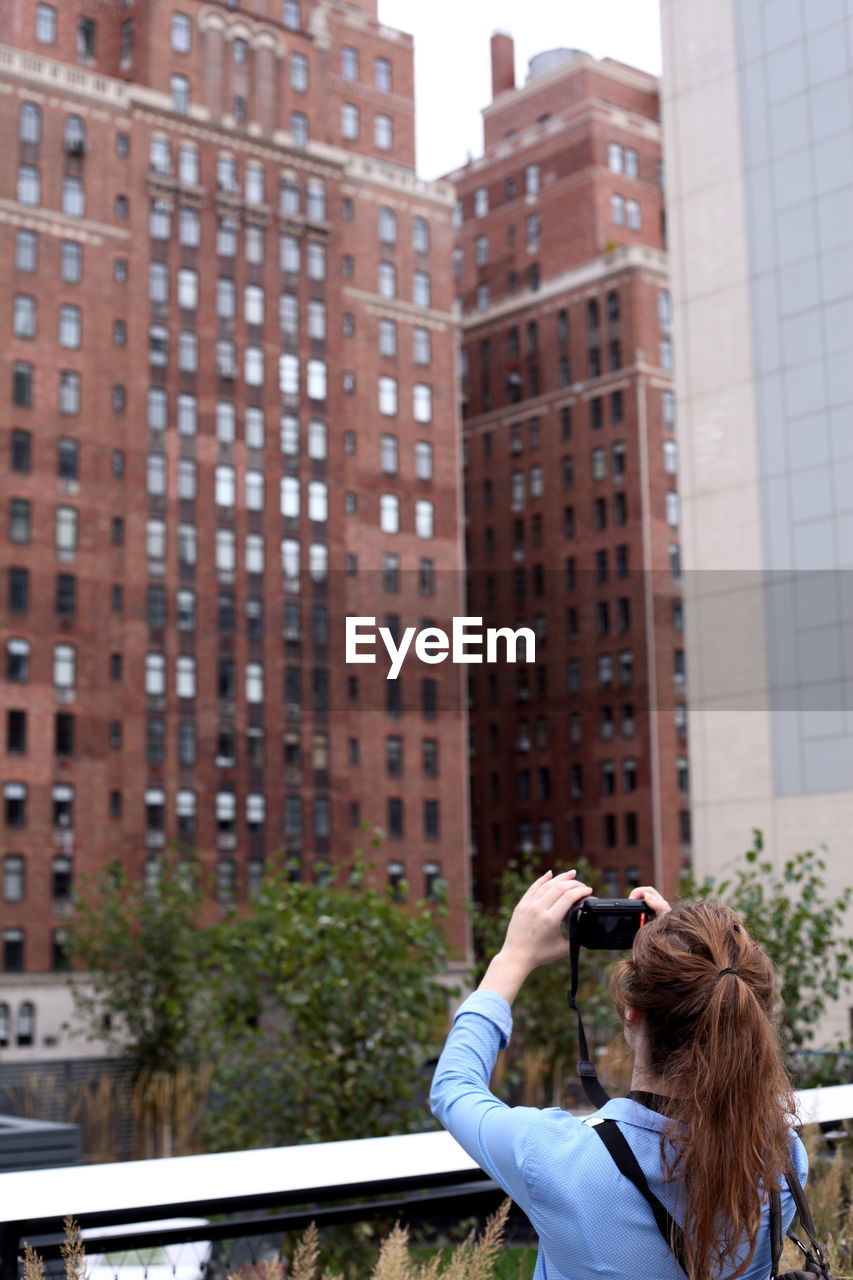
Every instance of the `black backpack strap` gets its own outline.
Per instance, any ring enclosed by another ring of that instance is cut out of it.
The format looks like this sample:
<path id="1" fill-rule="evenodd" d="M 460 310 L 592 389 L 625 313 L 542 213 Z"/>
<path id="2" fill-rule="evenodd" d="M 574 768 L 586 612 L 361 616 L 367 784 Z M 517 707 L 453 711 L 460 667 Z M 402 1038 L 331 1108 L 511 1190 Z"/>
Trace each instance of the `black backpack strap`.
<path id="1" fill-rule="evenodd" d="M 776 1280 L 783 1247 L 783 1240 L 781 1210 L 781 1198 L 778 1192 L 771 1192 L 769 1198 L 769 1218 L 771 1257 L 771 1265 L 770 1280 Z"/>
<path id="2" fill-rule="evenodd" d="M 652 1192 L 645 1176 L 630 1146 L 615 1121 L 605 1119 L 587 1122 L 604 1144 L 620 1172 L 629 1179 L 650 1205 L 656 1223 L 667 1245 L 672 1251 L 680 1267 L 686 1272 L 683 1232 L 658 1198 Z"/>

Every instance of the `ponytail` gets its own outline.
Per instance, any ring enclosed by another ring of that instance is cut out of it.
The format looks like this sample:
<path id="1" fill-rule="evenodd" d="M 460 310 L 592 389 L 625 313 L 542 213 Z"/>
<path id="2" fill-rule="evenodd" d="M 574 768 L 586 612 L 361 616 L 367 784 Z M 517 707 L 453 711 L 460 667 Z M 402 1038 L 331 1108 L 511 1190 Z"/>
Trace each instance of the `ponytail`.
<path id="1" fill-rule="evenodd" d="M 667 1176 L 683 1181 L 685 1205 L 683 1224 L 688 1275 L 696 1280 L 724 1271 L 734 1280 L 746 1271 L 755 1252 L 765 1189 L 778 1187 L 789 1159 L 794 1101 L 775 1026 L 777 1007 L 775 975 L 768 957 L 750 937 L 735 913 L 718 902 L 681 903 L 640 930 L 631 960 L 620 963 L 612 978 L 612 992 L 621 1015 L 627 1006 L 643 1012 L 650 1071 L 658 1080 L 657 1088 L 670 1099 L 669 1123 L 662 1137 L 662 1157 Z M 746 1248 L 737 1270 L 729 1271 Z"/>

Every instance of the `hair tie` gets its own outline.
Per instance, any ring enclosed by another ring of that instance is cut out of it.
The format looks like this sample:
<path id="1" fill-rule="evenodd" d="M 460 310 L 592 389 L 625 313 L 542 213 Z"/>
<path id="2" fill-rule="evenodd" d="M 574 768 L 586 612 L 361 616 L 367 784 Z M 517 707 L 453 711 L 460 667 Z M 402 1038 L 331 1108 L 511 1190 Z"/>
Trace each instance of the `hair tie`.
<path id="1" fill-rule="evenodd" d="M 736 976 L 739 976 L 736 969 L 731 967 L 727 967 L 719 970 L 715 977 L 715 982 L 719 980 L 722 977 L 728 974 L 732 974 Z"/>

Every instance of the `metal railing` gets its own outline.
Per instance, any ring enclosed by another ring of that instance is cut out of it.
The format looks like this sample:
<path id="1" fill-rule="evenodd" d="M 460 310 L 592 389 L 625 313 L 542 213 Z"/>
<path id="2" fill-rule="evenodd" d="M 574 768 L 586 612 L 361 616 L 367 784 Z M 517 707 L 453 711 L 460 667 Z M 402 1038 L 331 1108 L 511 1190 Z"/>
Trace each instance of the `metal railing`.
<path id="1" fill-rule="evenodd" d="M 504 1200 L 504 1192 L 480 1169 L 448 1133 L 436 1132 L 300 1146 L 0 1174 L 0 1280 L 16 1280 L 24 1241 L 31 1243 L 48 1263 L 58 1258 L 65 1218 L 70 1215 L 83 1228 L 87 1253 L 94 1262 L 93 1280 L 107 1280 L 128 1268 L 141 1280 L 197 1280 L 228 1275 L 243 1266 L 279 1256 L 282 1238 L 316 1223 L 319 1229 L 367 1222 L 408 1224 L 424 1236 L 444 1239 L 463 1223 L 483 1220 Z M 853 1117 L 853 1084 L 798 1092 L 798 1112 L 802 1123 L 830 1126 Z M 510 1222 L 507 1243 L 533 1245 L 534 1238 L 522 1215 L 515 1214 Z M 500 1267 L 505 1280 L 528 1274 L 523 1253 Z M 188 1270 L 178 1264 L 176 1246 L 202 1244 Z M 127 1256 L 127 1264 L 116 1259 L 117 1252 Z"/>

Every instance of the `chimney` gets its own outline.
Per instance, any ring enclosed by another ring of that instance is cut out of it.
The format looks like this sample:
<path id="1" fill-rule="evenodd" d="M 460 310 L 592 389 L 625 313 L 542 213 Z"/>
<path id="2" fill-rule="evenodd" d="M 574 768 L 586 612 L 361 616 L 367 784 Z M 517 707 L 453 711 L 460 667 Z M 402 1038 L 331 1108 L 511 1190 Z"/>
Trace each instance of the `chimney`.
<path id="1" fill-rule="evenodd" d="M 496 31 L 491 38 L 491 58 L 492 92 L 493 100 L 503 93 L 515 88 L 515 66 L 514 43 L 512 36 L 504 32 Z"/>

